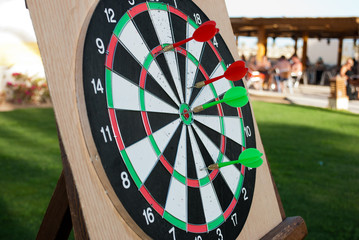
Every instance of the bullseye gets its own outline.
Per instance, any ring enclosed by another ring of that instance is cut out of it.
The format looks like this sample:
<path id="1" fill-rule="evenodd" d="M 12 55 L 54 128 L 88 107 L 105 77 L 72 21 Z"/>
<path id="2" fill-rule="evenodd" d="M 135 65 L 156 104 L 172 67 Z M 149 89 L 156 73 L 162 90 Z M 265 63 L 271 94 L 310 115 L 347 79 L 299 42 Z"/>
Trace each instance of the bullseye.
<path id="1" fill-rule="evenodd" d="M 191 124 L 193 121 L 193 116 L 189 106 L 186 104 L 184 103 L 180 105 L 180 107 L 179 111 L 180 117 L 183 123 L 187 125 L 191 125 Z"/>

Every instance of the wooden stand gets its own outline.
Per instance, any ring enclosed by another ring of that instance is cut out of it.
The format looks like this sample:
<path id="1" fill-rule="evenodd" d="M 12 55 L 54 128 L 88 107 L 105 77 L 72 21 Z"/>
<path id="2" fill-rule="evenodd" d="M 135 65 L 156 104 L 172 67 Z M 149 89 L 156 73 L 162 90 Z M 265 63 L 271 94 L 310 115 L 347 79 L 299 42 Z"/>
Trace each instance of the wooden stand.
<path id="1" fill-rule="evenodd" d="M 63 166 L 63 171 L 39 231 L 37 239 L 67 239 L 72 225 L 76 239 L 148 239 L 140 229 L 133 226 L 116 208 L 108 195 L 114 193 L 109 189 L 104 187 L 94 167 L 100 161 L 90 151 L 86 142 L 87 133 L 81 127 L 85 106 L 79 101 L 78 90 L 79 86 L 76 80 L 76 63 L 78 59 L 79 46 L 84 23 L 98 0 L 79 1 L 75 0 L 54 0 L 50 1 L 26 0 L 28 6 L 40 49 L 49 85 L 59 132 Z M 307 233 L 305 223 L 301 217 L 286 218 L 279 195 L 271 175 L 268 163 L 264 155 L 264 164 L 257 170 L 256 185 L 251 209 L 243 229 L 237 239 L 303 239 Z M 193 0 L 204 11 L 209 18 L 215 20 L 221 30 L 221 34 L 235 59 L 239 59 L 234 41 L 233 34 L 225 5 L 224 0 Z M 254 118 L 254 125 L 258 150 L 264 152 L 258 129 Z"/>
<path id="2" fill-rule="evenodd" d="M 328 98 L 329 102 L 329 108 L 334 109 L 339 109 L 346 110 L 348 109 L 349 99 L 346 92 L 346 88 L 345 79 L 339 77 L 335 77 L 331 79 L 330 80 L 330 97 Z"/>
<path id="3" fill-rule="evenodd" d="M 89 237 L 85 222 L 81 209 L 77 191 L 65 151 L 63 145 L 59 132 L 59 142 L 63 166 L 64 168 L 61 174 L 45 214 L 36 239 L 39 240 L 55 240 L 68 239 L 71 229 L 73 228 L 75 239 L 89 239 Z M 264 240 L 281 239 L 295 240 L 304 239 L 308 233 L 306 225 L 304 221 L 300 216 L 292 217 L 286 217 L 282 208 L 282 213 L 283 221 L 260 239 Z M 278 198 L 279 196 L 277 189 L 276 191 Z M 280 199 L 279 204 L 281 205 Z"/>

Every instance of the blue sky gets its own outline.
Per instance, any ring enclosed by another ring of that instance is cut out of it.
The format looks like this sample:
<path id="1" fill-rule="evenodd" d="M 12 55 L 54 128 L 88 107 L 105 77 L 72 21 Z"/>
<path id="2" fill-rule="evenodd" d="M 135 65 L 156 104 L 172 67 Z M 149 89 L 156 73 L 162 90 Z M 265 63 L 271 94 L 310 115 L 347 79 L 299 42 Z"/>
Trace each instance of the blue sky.
<path id="1" fill-rule="evenodd" d="M 240 0 L 225 0 L 230 17 L 304 17 L 351 17 L 355 16 L 359 17 L 359 0 L 299 0 L 295 1 L 287 0 L 276 0 L 272 1 L 264 0 L 252 0 L 248 1 Z"/>

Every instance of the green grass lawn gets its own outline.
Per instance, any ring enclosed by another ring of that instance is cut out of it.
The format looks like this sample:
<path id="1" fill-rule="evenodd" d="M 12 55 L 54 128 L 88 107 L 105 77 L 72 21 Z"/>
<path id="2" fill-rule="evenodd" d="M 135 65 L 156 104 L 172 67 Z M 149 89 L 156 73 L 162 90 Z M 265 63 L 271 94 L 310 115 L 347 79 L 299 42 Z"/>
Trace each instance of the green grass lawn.
<path id="1" fill-rule="evenodd" d="M 305 219 L 309 232 L 308 239 L 348 239 L 352 240 L 359 239 L 359 115 L 308 107 L 258 102 L 253 102 L 253 106 L 270 166 L 282 200 L 287 216 L 301 216 Z M 54 118 L 53 109 L 25 109 L 0 113 L 0 226 L 0 239 L 34 239 L 62 168 Z"/>

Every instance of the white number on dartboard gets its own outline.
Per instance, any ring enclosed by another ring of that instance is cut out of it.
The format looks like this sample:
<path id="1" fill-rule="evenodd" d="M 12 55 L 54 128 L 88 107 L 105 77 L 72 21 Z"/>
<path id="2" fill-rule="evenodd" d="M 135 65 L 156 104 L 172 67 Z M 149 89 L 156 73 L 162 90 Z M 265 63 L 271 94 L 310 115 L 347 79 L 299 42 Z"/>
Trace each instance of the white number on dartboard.
<path id="1" fill-rule="evenodd" d="M 249 126 L 246 126 L 244 130 L 247 137 L 250 137 L 251 135 L 251 130 Z"/>
<path id="2" fill-rule="evenodd" d="M 237 214 L 235 213 L 231 215 L 231 219 L 233 223 L 234 227 L 235 226 L 238 224 L 237 219 Z"/>
<path id="3" fill-rule="evenodd" d="M 221 232 L 221 230 L 222 229 L 218 228 L 217 227 L 216 232 L 218 236 L 218 240 L 223 240 L 223 236 Z"/>
<path id="4" fill-rule="evenodd" d="M 93 78 L 91 82 L 93 86 L 94 90 L 94 93 L 97 94 L 99 92 L 103 93 L 104 89 L 102 86 L 100 78 L 99 80 L 98 78 L 97 82 L 96 84 L 96 80 Z"/>
<path id="5" fill-rule="evenodd" d="M 103 42 L 100 38 L 96 38 L 96 46 L 98 47 L 98 51 L 100 54 L 104 54 L 105 52 L 105 47 Z"/>
<path id="6" fill-rule="evenodd" d="M 152 210 L 149 206 L 148 208 L 143 210 L 143 215 L 145 218 L 147 225 L 149 225 L 149 224 L 154 222 L 155 218 L 153 212 L 152 214 Z"/>
<path id="7" fill-rule="evenodd" d="M 175 228 L 173 227 L 169 230 L 169 234 L 171 234 L 172 232 L 173 240 L 176 240 L 175 233 Z"/>
<path id="8" fill-rule="evenodd" d="M 243 186 L 242 191 L 243 195 L 244 193 L 243 198 L 245 201 L 248 199 L 246 187 L 245 189 Z"/>
<path id="9" fill-rule="evenodd" d="M 200 16 L 198 13 L 197 13 L 193 14 L 193 15 L 195 19 L 196 24 L 201 25 L 202 23 Z"/>
<path id="10" fill-rule="evenodd" d="M 106 128 L 102 127 L 101 126 L 101 130 L 100 130 L 103 135 L 105 143 L 107 143 L 109 139 L 110 143 L 112 140 L 111 132 L 109 127 L 107 124 Z"/>
<path id="11" fill-rule="evenodd" d="M 105 12 L 107 19 L 108 22 L 111 23 L 116 23 L 116 20 L 114 19 L 115 15 L 114 10 L 111 8 L 105 8 L 104 12 Z"/>
<path id="12" fill-rule="evenodd" d="M 121 172 L 121 177 L 122 183 L 124 188 L 126 189 L 130 188 L 131 183 L 130 182 L 129 177 L 128 179 L 128 174 L 125 172 Z"/>
<path id="13" fill-rule="evenodd" d="M 128 0 L 128 2 L 130 5 L 134 5 L 135 4 L 135 0 Z"/>
<path id="14" fill-rule="evenodd" d="M 202 237 L 201 236 L 197 236 L 196 238 L 195 236 L 195 240 L 202 240 Z"/>
<path id="15" fill-rule="evenodd" d="M 218 45 L 219 46 L 216 38 L 214 35 L 213 40 L 213 45 L 217 47 L 218 49 Z"/>

